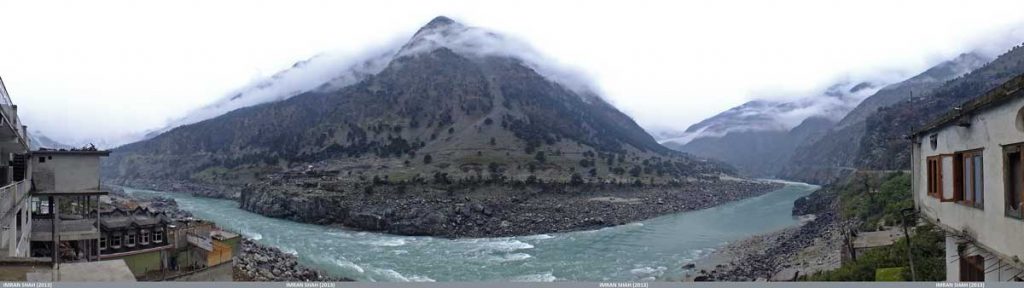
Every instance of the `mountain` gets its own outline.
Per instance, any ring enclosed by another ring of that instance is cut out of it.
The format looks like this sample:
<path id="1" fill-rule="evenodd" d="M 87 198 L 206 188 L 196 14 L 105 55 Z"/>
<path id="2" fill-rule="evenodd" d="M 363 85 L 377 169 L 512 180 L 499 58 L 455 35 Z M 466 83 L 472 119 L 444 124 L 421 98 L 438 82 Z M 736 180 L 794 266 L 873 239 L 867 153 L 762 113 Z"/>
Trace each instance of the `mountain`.
<path id="1" fill-rule="evenodd" d="M 854 163 L 859 151 L 860 145 L 867 128 L 865 122 L 870 116 L 881 109 L 909 100 L 914 97 L 925 97 L 948 81 L 964 75 L 990 62 L 991 58 L 975 53 L 966 53 L 930 68 L 925 71 L 906 80 L 886 86 L 866 99 L 850 112 L 823 136 L 815 141 L 808 141 L 800 144 L 790 159 L 785 159 L 779 163 L 786 163 L 779 176 L 786 179 L 815 183 L 828 183 L 854 169 Z"/>
<path id="2" fill-rule="evenodd" d="M 931 92 L 891 106 L 880 109 L 865 121 L 866 130 L 865 135 L 861 140 L 854 163 L 856 167 L 866 169 L 910 169 L 910 155 L 909 142 L 904 138 L 914 130 L 921 127 L 929 121 L 941 116 L 962 103 L 979 96 L 1016 76 L 1024 74 L 1024 46 L 1017 45 L 991 62 L 969 73 L 946 82 Z"/>
<path id="3" fill-rule="evenodd" d="M 30 142 L 30 150 L 37 150 L 41 148 L 46 148 L 57 149 L 62 148 L 81 147 L 79 146 L 71 146 L 64 144 L 52 139 L 47 136 L 41 131 L 36 130 L 28 133 Z"/>
<path id="4" fill-rule="evenodd" d="M 199 172 L 222 168 L 277 166 L 281 163 L 313 162 L 339 158 L 362 159 L 365 163 L 397 162 L 397 166 L 426 166 L 428 171 L 451 169 L 419 164 L 430 153 L 433 161 L 464 165 L 488 165 L 478 158 L 494 161 L 513 174 L 528 173 L 524 162 L 546 152 L 550 158 L 569 158 L 572 162 L 599 155 L 628 155 L 630 163 L 654 157 L 683 163 L 678 167 L 719 169 L 673 152 L 658 144 L 631 119 L 589 91 L 578 91 L 547 78 L 521 59 L 460 51 L 467 37 L 501 37 L 493 34 L 465 34 L 470 28 L 440 17 L 422 28 L 392 59 L 385 69 L 356 84 L 338 89 L 313 90 L 285 100 L 239 109 L 208 121 L 182 126 L 148 140 L 123 146 L 116 151 L 120 156 L 110 158 L 112 177 L 126 177 L 147 172 L 154 177 L 188 178 Z M 564 178 L 571 174 L 568 167 L 552 167 Z M 163 155 L 178 155 L 177 159 L 161 159 Z M 595 156 L 584 156 L 585 151 Z"/>
<path id="5" fill-rule="evenodd" d="M 721 160 L 734 166 L 746 175 L 762 177 L 775 177 L 782 163 L 787 161 L 796 147 L 805 142 L 820 137 L 863 99 L 878 90 L 878 84 L 869 82 L 841 82 L 831 86 L 818 95 L 785 101 L 781 100 L 754 100 L 728 110 L 693 125 L 678 137 L 662 140 L 663 144 L 677 150 L 705 157 Z"/>
<path id="6" fill-rule="evenodd" d="M 663 147 L 632 120 L 564 70 L 551 67 L 525 45 L 495 33 L 438 16 L 416 32 L 409 41 L 392 54 L 383 69 L 349 85 L 321 85 L 289 98 L 237 109 L 220 116 L 174 128 L 153 138 L 119 147 L 101 163 L 105 183 L 239 199 L 242 208 L 265 215 L 320 224 L 335 223 L 359 229 L 411 235 L 470 236 L 474 237 L 520 235 L 593 228 L 632 222 L 664 214 L 707 207 L 776 189 L 778 184 L 737 179 L 732 168 L 720 162 L 700 159 Z"/>
<path id="7" fill-rule="evenodd" d="M 396 51 L 398 47 L 390 47 L 382 52 L 366 53 L 365 57 L 352 57 L 345 55 L 323 53 L 295 63 L 290 67 L 265 78 L 258 79 L 231 92 L 213 103 L 190 112 L 184 116 L 172 121 L 164 127 L 145 132 L 140 138 L 134 141 L 149 139 L 179 126 L 190 124 L 216 117 L 237 109 L 270 102 L 281 101 L 308 91 L 317 90 L 329 90 L 342 88 L 353 84 L 381 71 Z"/>

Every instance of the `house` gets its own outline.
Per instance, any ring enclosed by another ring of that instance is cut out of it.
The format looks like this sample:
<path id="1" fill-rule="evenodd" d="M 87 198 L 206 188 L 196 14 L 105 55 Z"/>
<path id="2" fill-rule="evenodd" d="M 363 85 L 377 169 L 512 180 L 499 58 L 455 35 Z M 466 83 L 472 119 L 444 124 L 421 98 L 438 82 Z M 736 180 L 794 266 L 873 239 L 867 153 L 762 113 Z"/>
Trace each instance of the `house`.
<path id="1" fill-rule="evenodd" d="M 911 135 L 912 143 L 912 190 L 916 208 L 922 217 L 945 230 L 946 271 L 947 281 L 1020 281 L 1024 276 L 1024 264 L 1021 259 L 1024 255 L 1024 220 L 1022 216 L 1024 193 L 1024 104 L 1024 75 L 1020 75 L 981 96 L 963 104 Z"/>
<path id="2" fill-rule="evenodd" d="M 113 210 L 101 213 L 100 224 L 101 235 L 99 245 L 100 259 L 123 259 L 134 275 L 140 278 L 149 273 L 159 272 L 166 268 L 166 259 L 173 247 L 171 242 L 167 235 L 168 228 L 172 222 L 165 214 L 157 213 L 140 207 L 128 211 L 115 208 Z"/>

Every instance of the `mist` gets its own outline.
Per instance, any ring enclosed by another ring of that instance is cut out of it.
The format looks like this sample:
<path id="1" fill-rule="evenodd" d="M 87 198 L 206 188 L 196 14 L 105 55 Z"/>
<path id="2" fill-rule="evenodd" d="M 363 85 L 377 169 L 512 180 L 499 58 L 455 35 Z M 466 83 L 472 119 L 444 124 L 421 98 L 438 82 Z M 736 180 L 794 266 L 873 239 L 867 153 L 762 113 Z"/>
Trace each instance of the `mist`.
<path id="1" fill-rule="evenodd" d="M 599 96 L 629 115 L 648 131 L 679 131 L 720 112 L 755 99 L 776 102 L 813 96 L 840 82 L 867 79 L 880 83 L 893 83 L 961 53 L 976 50 L 996 55 L 1021 42 L 1024 4 L 1018 1 L 984 1 L 967 5 L 957 1 L 931 1 L 836 3 L 797 0 L 769 3 L 755 1 L 606 3 L 521 1 L 505 3 L 447 0 L 426 3 L 384 0 L 371 3 L 344 3 L 309 1 L 273 2 L 204 2 L 174 1 L 139 4 L 131 1 L 91 3 L 63 2 L 3 2 L 0 9 L 7 12 L 0 25 L 10 28 L 0 49 L 0 74 L 29 129 L 69 144 L 89 142 L 114 146 L 183 124 L 195 123 L 237 108 L 283 99 L 336 80 L 329 88 L 348 85 L 380 68 L 375 64 L 359 67 L 365 60 L 397 51 L 422 26 L 438 15 L 446 15 L 472 28 L 452 39 L 434 34 L 457 51 L 461 46 L 490 55 L 513 55 L 545 76 L 583 95 Z M 843 103 L 807 103 L 807 108 L 778 116 L 781 127 L 788 127 L 815 109 L 848 105 Z M 291 67 L 303 59 L 310 60 L 299 67 Z"/>

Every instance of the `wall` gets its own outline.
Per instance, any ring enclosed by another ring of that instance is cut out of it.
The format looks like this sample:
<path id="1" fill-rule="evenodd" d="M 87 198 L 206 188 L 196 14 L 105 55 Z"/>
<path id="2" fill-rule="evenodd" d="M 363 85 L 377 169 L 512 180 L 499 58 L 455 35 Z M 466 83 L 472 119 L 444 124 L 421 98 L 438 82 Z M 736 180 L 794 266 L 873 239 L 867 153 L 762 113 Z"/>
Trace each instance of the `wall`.
<path id="1" fill-rule="evenodd" d="M 230 261 L 223 264 L 198 271 L 171 279 L 167 279 L 170 281 L 187 281 L 208 282 L 212 281 L 219 282 L 226 282 L 233 281 L 233 262 Z"/>
<path id="2" fill-rule="evenodd" d="M 37 154 L 32 156 L 33 175 L 37 191 L 44 193 L 49 192 L 63 192 L 94 191 L 99 190 L 99 166 L 100 156 L 96 154 Z"/>
<path id="3" fill-rule="evenodd" d="M 933 150 L 929 140 L 930 134 L 923 134 L 914 145 L 913 168 L 913 186 L 915 203 L 924 216 L 949 228 L 955 229 L 957 233 L 965 231 L 983 245 L 1006 257 L 1018 256 L 1024 259 L 1024 241 L 1019 237 L 1008 237 L 1012 235 L 1024 235 L 1024 221 L 1004 216 L 1005 196 L 1004 192 L 1003 157 L 1002 145 L 1024 142 L 1024 132 L 1017 124 L 1019 113 L 1024 105 L 1024 99 L 1018 98 L 1006 102 L 1002 105 L 978 112 L 970 118 L 971 127 L 949 126 L 933 132 L 937 137 L 937 147 Z M 974 208 L 951 202 L 942 202 L 938 199 L 927 195 L 927 169 L 926 157 L 979 148 L 983 148 L 983 175 L 984 210 Z"/>
<path id="4" fill-rule="evenodd" d="M 152 251 L 150 252 L 142 253 L 126 256 L 122 258 L 132 272 L 137 277 L 144 276 L 149 271 L 159 271 L 161 268 L 161 251 Z"/>

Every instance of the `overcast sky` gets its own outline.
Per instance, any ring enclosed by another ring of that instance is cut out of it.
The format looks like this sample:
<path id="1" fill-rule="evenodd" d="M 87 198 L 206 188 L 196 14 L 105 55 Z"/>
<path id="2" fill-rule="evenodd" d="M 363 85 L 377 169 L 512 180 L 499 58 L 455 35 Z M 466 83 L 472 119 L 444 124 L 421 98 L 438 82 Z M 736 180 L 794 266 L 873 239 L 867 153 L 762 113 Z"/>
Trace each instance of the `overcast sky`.
<path id="1" fill-rule="evenodd" d="M 167 122 L 224 96 L 227 92 L 322 52 L 359 55 L 408 37 L 436 15 L 446 15 L 468 25 L 483 27 L 524 40 L 548 57 L 586 73 L 610 101 L 647 128 L 685 128 L 691 124 L 754 98 L 792 97 L 817 90 L 847 76 L 877 75 L 894 78 L 905 77 L 958 54 L 981 47 L 992 53 L 1000 52 L 1024 40 L 1024 1 L 735 1 L 518 1 L 67 1 L 0 1 L 0 73 L 23 118 L 32 130 L 40 130 L 59 139 L 108 138 L 164 126 Z"/>

